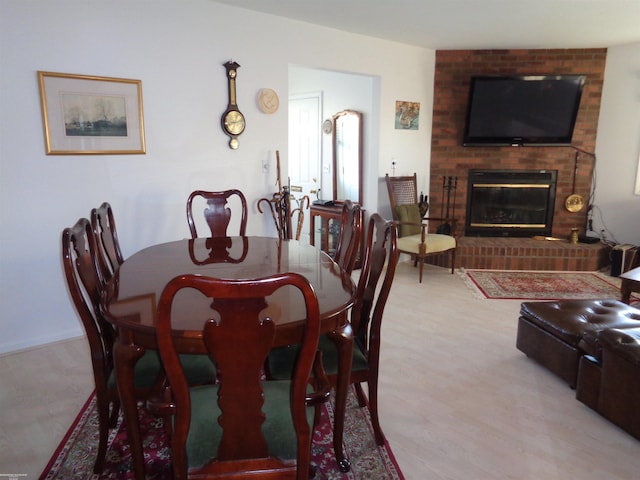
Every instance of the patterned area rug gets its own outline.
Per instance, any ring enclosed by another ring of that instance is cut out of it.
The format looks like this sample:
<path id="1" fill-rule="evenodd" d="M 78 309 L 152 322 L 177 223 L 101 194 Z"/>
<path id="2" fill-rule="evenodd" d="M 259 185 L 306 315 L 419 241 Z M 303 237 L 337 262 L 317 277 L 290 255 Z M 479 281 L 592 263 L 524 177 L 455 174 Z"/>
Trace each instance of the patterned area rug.
<path id="1" fill-rule="evenodd" d="M 460 269 L 459 274 L 464 278 L 466 283 L 479 298 L 498 299 L 543 300 L 576 299 L 602 299 L 609 298 L 620 299 L 620 279 L 597 272 L 570 272 L 471 270 Z M 640 298 L 634 294 L 631 299 L 631 303 L 638 302 Z"/>
<path id="2" fill-rule="evenodd" d="M 321 422 L 314 436 L 312 448 L 312 462 L 318 467 L 314 480 L 344 480 L 349 479 L 404 480 L 402 474 L 388 444 L 378 447 L 374 441 L 368 407 L 360 408 L 352 391 L 348 398 L 345 426 L 344 446 L 351 463 L 351 471 L 347 473 L 340 472 L 335 461 L 332 445 L 333 410 L 330 402 L 325 404 Z M 101 475 L 92 475 L 92 469 L 97 448 L 98 424 L 95 406 L 95 396 L 92 394 L 51 459 L 39 479 L 82 480 L 114 479 L 122 480 L 135 478 L 130 469 L 131 461 L 126 433 L 120 416 L 117 427 L 110 435 L 105 468 Z M 141 430 L 145 432 L 144 447 L 147 479 L 166 480 L 171 479 L 171 453 L 163 427 L 162 420 L 148 415 L 141 408 Z"/>

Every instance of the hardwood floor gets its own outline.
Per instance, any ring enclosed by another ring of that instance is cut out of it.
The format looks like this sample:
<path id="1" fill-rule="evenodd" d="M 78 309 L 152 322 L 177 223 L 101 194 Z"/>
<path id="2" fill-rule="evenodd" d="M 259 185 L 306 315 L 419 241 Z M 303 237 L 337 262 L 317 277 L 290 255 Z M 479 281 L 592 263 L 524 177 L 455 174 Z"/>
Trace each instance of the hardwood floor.
<path id="1" fill-rule="evenodd" d="M 465 285 L 461 277 L 449 274 L 449 269 L 427 266 L 422 284 L 418 284 L 417 271 L 404 260 L 399 266 L 385 314 L 380 381 L 381 424 L 406 479 L 461 480 L 528 479 L 532 480 L 605 479 L 635 479 L 640 471 L 640 442 L 602 418 L 575 399 L 574 391 L 516 349 L 515 340 L 519 301 L 477 299 Z M 84 339 L 74 339 L 0 358 L 0 473 L 27 473 L 29 478 L 37 478 L 93 388 L 88 348 Z"/>

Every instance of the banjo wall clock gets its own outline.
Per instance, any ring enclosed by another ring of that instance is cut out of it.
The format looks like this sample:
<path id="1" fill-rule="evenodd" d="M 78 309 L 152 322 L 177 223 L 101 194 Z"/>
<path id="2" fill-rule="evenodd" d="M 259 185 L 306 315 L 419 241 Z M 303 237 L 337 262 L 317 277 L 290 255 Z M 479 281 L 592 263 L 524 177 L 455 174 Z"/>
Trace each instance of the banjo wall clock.
<path id="1" fill-rule="evenodd" d="M 224 64 L 227 72 L 228 84 L 228 105 L 226 110 L 221 117 L 221 126 L 223 130 L 230 138 L 229 143 L 229 148 L 236 150 L 239 146 L 238 136 L 245 130 L 246 123 L 244 116 L 238 109 L 236 97 L 236 86 L 237 68 L 241 66 L 235 62 L 229 61 Z"/>

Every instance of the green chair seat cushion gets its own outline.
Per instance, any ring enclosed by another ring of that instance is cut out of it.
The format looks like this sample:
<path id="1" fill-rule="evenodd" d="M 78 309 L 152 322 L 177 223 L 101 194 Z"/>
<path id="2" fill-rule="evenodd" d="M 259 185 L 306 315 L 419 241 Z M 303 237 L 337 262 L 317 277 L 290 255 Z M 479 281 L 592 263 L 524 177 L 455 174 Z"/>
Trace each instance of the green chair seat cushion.
<path id="1" fill-rule="evenodd" d="M 191 402 L 191 416 L 190 427 L 186 443 L 186 449 L 189 468 L 199 468 L 216 458 L 219 444 L 221 440 L 222 430 L 217 420 L 221 413 L 217 402 L 219 385 L 207 385 L 190 388 Z M 267 381 L 262 383 L 264 392 L 264 404 L 262 409 L 266 416 L 262 429 L 271 456 L 286 459 L 295 459 L 297 455 L 297 439 L 291 416 L 290 401 L 290 393 L 291 383 L 287 381 Z M 307 410 L 307 420 L 311 429 L 313 424 L 314 410 L 310 406 Z"/>
<path id="2" fill-rule="evenodd" d="M 186 378 L 189 385 L 200 385 L 214 382 L 216 377 L 216 369 L 214 364 L 210 358 L 206 355 L 186 354 L 181 354 L 180 359 L 184 369 Z M 157 350 L 148 349 L 138 361 L 135 366 L 134 373 L 134 385 L 138 388 L 148 388 L 154 385 L 161 371 L 161 361 Z M 108 388 L 112 389 L 116 388 L 115 373 L 113 370 L 109 377 L 107 384 Z"/>
<path id="3" fill-rule="evenodd" d="M 456 241 L 455 237 L 441 234 L 430 233 L 425 235 L 426 252 L 427 254 L 440 252 L 456 248 Z M 405 237 L 399 238 L 397 241 L 398 251 L 418 254 L 421 240 L 421 234 L 418 234 Z"/>
<path id="4" fill-rule="evenodd" d="M 418 204 L 403 204 L 395 207 L 396 218 L 401 222 L 408 222 L 415 225 L 401 224 L 399 226 L 399 237 L 403 237 L 421 233 L 422 216 L 421 216 Z"/>
<path id="5" fill-rule="evenodd" d="M 269 371 L 271 378 L 278 380 L 283 380 L 290 379 L 292 374 L 292 370 L 298 350 L 297 344 L 284 347 L 276 348 L 271 351 L 268 359 Z M 321 335 L 319 341 L 318 349 L 322 352 L 322 361 L 327 375 L 337 375 L 338 369 L 338 359 L 337 348 L 327 335 Z M 368 363 L 364 354 L 355 342 L 352 360 L 352 371 L 368 370 Z"/>
<path id="6" fill-rule="evenodd" d="M 179 357 L 185 373 L 186 380 L 188 385 L 200 385 L 213 383 L 216 380 L 217 372 L 215 365 L 210 357 L 204 354 L 180 354 Z"/>

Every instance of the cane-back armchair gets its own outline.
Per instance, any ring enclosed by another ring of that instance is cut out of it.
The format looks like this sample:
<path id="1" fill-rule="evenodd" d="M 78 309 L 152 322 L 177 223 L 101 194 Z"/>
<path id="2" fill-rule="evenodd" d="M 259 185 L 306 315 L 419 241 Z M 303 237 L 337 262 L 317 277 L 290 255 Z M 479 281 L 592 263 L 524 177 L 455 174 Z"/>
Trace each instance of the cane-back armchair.
<path id="1" fill-rule="evenodd" d="M 385 176 L 393 218 L 399 229 L 398 248 L 400 252 L 408 254 L 413 258 L 419 269 L 419 282 L 422 282 L 424 261 L 428 256 L 446 254 L 450 256 L 451 274 L 455 269 L 455 254 L 457 246 L 457 241 L 455 236 L 456 220 L 452 218 L 428 217 L 421 217 L 418 201 L 416 173 L 411 176 Z"/>

